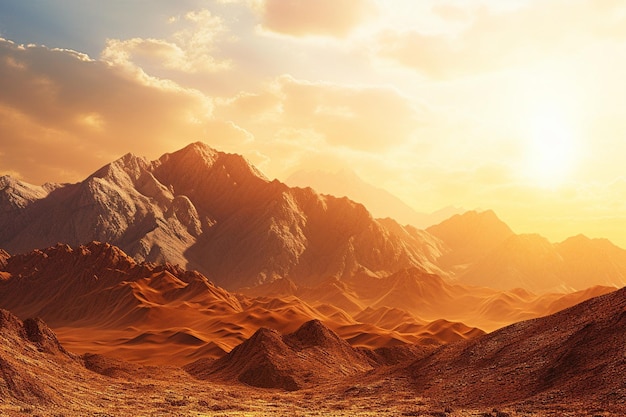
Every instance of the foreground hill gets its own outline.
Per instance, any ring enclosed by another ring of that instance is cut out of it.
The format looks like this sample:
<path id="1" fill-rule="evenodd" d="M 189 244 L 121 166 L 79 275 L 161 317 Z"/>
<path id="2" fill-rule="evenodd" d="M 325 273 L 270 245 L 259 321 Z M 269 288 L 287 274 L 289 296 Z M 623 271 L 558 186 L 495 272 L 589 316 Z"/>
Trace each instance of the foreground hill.
<path id="1" fill-rule="evenodd" d="M 219 361 L 198 361 L 186 367 L 187 373 L 172 367 L 144 367 L 96 355 L 86 354 L 80 357 L 67 352 L 59 343 L 50 329 L 39 319 L 21 321 L 6 311 L 0 309 L 0 413 L 8 415 L 201 415 L 212 414 L 275 416 L 295 414 L 302 415 L 372 416 L 379 415 L 442 415 L 512 417 L 568 415 L 624 416 L 626 398 L 624 354 L 626 318 L 626 288 L 588 301 L 548 317 L 519 323 L 476 339 L 450 344 L 430 352 L 413 348 L 389 348 L 371 352 L 353 348 L 318 321 L 310 321 L 288 335 L 263 328 Z"/>
<path id="2" fill-rule="evenodd" d="M 431 397 L 446 396 L 452 401 L 462 405 L 501 405 L 515 402 L 530 401 L 546 404 L 624 404 L 626 397 L 626 387 L 624 380 L 626 365 L 624 350 L 626 343 L 626 288 L 594 298 L 547 317 L 518 323 L 470 341 L 444 346 L 431 356 L 416 362 L 410 367 L 415 383 L 415 388 L 420 395 Z"/>
<path id="3" fill-rule="evenodd" d="M 41 320 L 33 319 L 28 319 L 23 322 L 6 310 L 0 309 L 0 397 L 4 403 L 5 399 L 13 399 L 23 402 L 34 404 L 48 404 L 60 400 L 62 396 L 61 392 L 68 393 L 68 383 L 75 376 L 73 372 L 80 372 L 81 363 L 78 357 L 69 353 L 61 346 L 53 332 Z M 55 389 L 51 386 L 52 380 L 41 379 L 41 374 L 50 374 L 62 379 L 63 384 Z"/>

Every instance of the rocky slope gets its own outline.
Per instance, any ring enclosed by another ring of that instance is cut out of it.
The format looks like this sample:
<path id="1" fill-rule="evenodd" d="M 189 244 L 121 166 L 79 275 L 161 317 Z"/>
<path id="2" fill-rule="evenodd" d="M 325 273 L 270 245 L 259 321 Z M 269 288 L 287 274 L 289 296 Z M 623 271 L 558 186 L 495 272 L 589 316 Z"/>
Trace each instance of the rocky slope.
<path id="1" fill-rule="evenodd" d="M 264 388 L 279 388 L 292 391 L 308 387 L 312 387 L 364 372 L 373 368 L 373 361 L 360 351 L 356 350 L 316 319 L 305 323 L 293 333 L 283 336 L 279 332 L 262 327 L 250 338 L 234 349 L 226 356 L 206 366 L 201 362 L 188 365 L 186 369 L 193 375 L 202 378 L 233 379 L 252 386 Z"/>
<path id="2" fill-rule="evenodd" d="M 626 288 L 589 300 L 547 317 L 518 323 L 475 339 L 443 347 L 431 356 L 416 362 L 411 367 L 417 392 L 428 397 L 445 396 L 458 404 L 487 405 L 491 406 L 531 400 L 546 404 L 557 404 L 567 402 L 571 404 L 611 404 L 623 403 L 626 398 L 624 375 L 626 371 L 626 358 L 623 351 L 626 339 Z"/>
<path id="3" fill-rule="evenodd" d="M 81 365 L 79 358 L 67 352 L 60 344 L 52 331 L 40 319 L 28 319 L 23 322 L 7 310 L 0 309 L 0 399 L 12 399 L 33 404 L 49 404 L 59 399 L 58 391 L 52 388 L 47 381 L 42 379 L 41 375 L 49 371 L 58 375 L 69 374 L 64 368 L 76 371 Z"/>

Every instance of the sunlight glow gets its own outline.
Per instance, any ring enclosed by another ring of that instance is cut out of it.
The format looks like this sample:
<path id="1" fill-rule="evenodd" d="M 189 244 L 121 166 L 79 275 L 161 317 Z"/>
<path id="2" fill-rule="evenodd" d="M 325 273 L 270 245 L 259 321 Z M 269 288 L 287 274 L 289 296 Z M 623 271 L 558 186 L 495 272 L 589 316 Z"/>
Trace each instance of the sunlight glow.
<path id="1" fill-rule="evenodd" d="M 553 108 L 545 108 L 536 113 L 530 123 L 528 138 L 526 174 L 535 184 L 545 188 L 553 188 L 562 184 L 568 177 L 573 168 L 576 161 L 578 145 L 575 132 L 570 121 L 561 112 Z"/>

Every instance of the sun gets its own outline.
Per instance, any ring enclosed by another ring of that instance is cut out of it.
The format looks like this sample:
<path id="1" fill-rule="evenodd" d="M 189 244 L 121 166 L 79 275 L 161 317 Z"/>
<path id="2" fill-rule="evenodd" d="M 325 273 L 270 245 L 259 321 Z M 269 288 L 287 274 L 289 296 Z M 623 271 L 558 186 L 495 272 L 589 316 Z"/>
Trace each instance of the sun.
<path id="1" fill-rule="evenodd" d="M 575 164 L 578 148 L 576 134 L 572 121 L 564 116 L 557 108 L 543 108 L 534 113 L 530 121 L 526 141 L 527 149 L 525 173 L 535 184 L 545 188 L 553 188 L 560 185 L 567 180 Z"/>

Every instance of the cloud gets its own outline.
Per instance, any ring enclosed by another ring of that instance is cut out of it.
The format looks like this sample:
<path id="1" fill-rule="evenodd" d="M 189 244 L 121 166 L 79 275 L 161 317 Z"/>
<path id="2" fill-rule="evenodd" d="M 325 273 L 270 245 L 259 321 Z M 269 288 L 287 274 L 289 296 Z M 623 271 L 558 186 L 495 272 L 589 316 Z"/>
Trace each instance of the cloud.
<path id="1" fill-rule="evenodd" d="M 314 35 L 337 37 L 344 37 L 374 14 L 374 4 L 369 0 L 318 0 L 314 1 L 304 0 L 259 0 L 254 3 L 254 10 L 260 15 L 262 28 L 274 32 L 298 37 Z"/>
<path id="2" fill-rule="evenodd" d="M 469 15 L 469 21 L 459 32 L 425 33 L 418 30 L 399 31 L 389 28 L 379 34 L 376 42 L 378 55 L 419 71 L 434 78 L 448 78 L 528 64 L 541 59 L 570 54 L 599 37 L 623 37 L 626 33 L 626 7 L 623 3 L 610 0 L 599 2 L 588 0 L 566 1 L 565 0 L 528 2 L 520 7 L 498 10 L 484 6 L 468 6 L 464 9 L 436 6 L 432 12 L 448 20 L 465 20 Z"/>
<path id="3" fill-rule="evenodd" d="M 232 121 L 254 133 L 255 137 L 270 140 L 287 137 L 291 141 L 298 137 L 334 147 L 343 147 L 359 151 L 380 152 L 411 140 L 420 124 L 420 112 L 409 99 L 392 88 L 351 86 L 297 80 L 290 76 L 285 75 L 277 78 L 263 91 L 256 93 L 245 93 L 224 102 L 216 107 L 216 115 Z"/>
<path id="4" fill-rule="evenodd" d="M 215 50 L 217 41 L 228 31 L 221 18 L 213 15 L 207 10 L 190 11 L 182 16 L 175 16 L 168 19 L 171 25 L 183 24 L 184 26 L 173 34 L 170 39 L 140 38 L 133 38 L 124 40 L 116 39 L 108 39 L 104 50 L 100 56 L 103 60 L 120 65 L 137 66 L 145 69 L 163 67 L 167 69 L 190 73 L 203 72 L 213 72 L 228 69 L 231 65 L 230 61 L 216 59 L 212 54 Z"/>
<path id="5" fill-rule="evenodd" d="M 185 89 L 171 82 L 151 78 L 141 71 L 91 59 L 85 55 L 67 50 L 51 49 L 41 46 L 21 46 L 0 38 L 0 147 L 3 151 L 0 160 L 0 171 L 22 173 L 24 180 L 36 183 L 51 181 L 74 181 L 82 178 L 100 166 L 127 152 L 154 157 L 193 141 L 211 137 L 212 142 L 227 149 L 250 140 L 249 133 L 229 122 L 212 118 L 213 103 L 207 97 L 192 89 Z"/>

